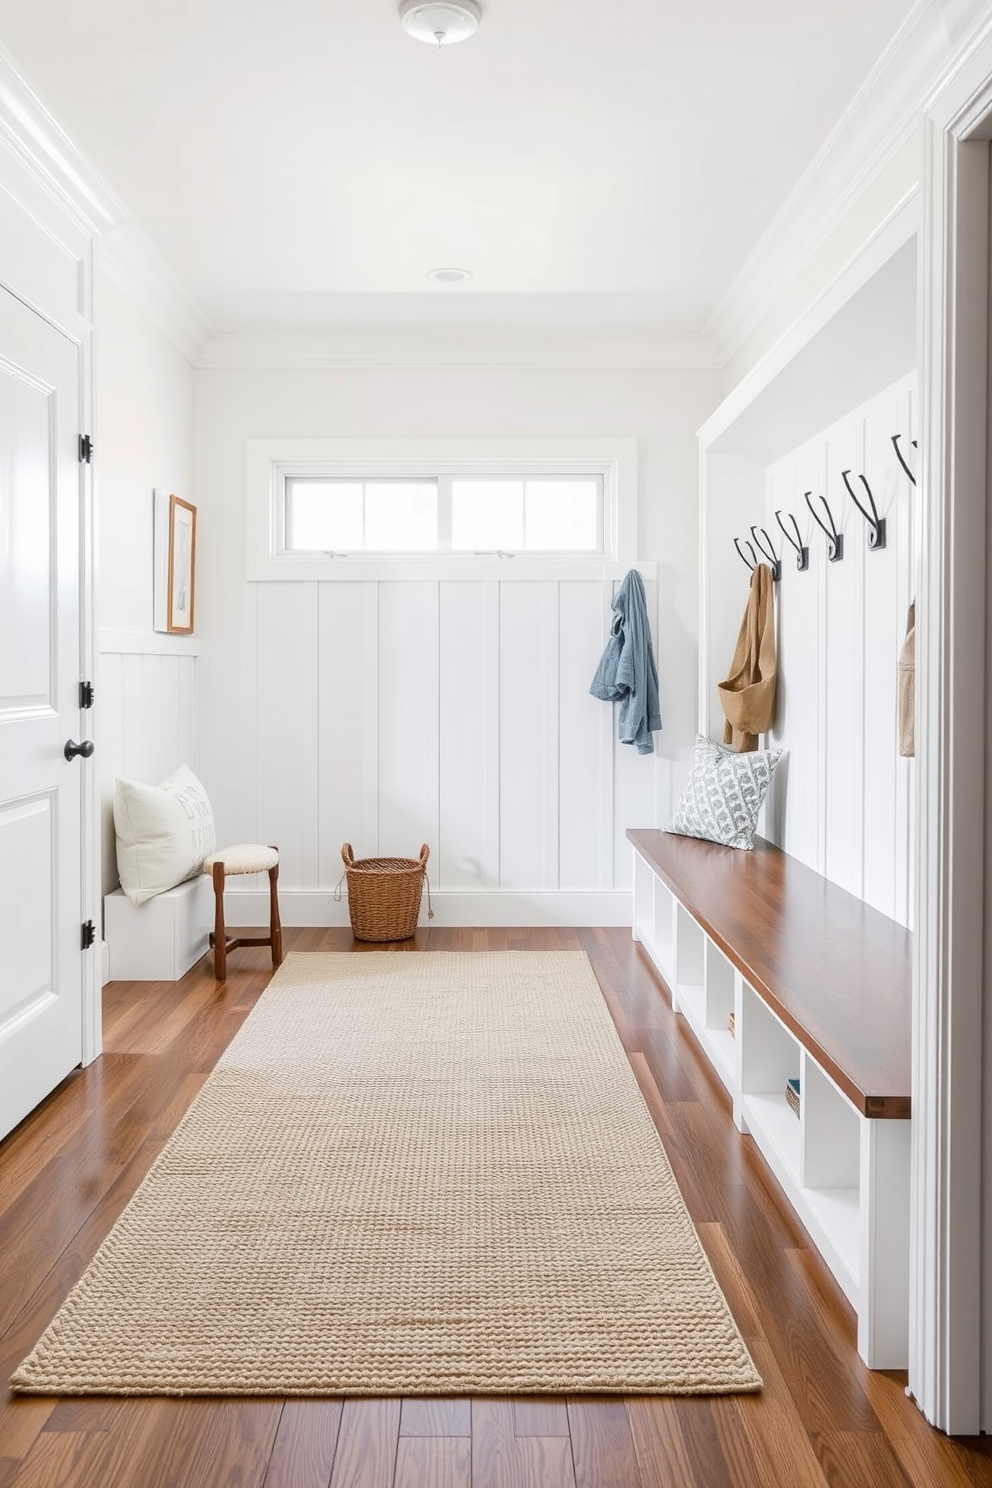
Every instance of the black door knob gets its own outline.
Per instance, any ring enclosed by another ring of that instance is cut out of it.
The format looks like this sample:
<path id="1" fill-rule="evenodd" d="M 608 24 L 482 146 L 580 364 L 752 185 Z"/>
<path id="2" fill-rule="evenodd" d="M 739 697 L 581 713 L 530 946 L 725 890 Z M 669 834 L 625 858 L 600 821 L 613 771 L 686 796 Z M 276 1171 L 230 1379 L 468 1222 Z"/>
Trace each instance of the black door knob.
<path id="1" fill-rule="evenodd" d="M 70 761 L 78 755 L 88 759 L 94 754 L 95 746 L 93 740 L 86 740 L 78 743 L 69 738 L 64 747 L 65 759 Z"/>

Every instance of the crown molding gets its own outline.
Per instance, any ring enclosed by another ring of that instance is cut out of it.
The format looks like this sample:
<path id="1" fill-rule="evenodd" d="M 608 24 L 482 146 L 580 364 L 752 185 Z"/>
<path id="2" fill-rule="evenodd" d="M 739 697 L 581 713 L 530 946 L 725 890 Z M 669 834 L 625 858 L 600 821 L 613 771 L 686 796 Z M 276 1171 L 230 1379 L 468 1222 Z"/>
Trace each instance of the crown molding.
<path id="1" fill-rule="evenodd" d="M 896 253 L 916 236 L 919 224 L 918 188 L 913 188 L 872 232 L 837 273 L 814 298 L 801 314 L 736 384 L 697 432 L 702 450 L 720 446 L 721 438 L 736 428 L 736 442 L 721 448 L 741 449 L 739 420 L 755 413 L 763 397 L 802 352 L 835 321 L 847 303 L 893 263 Z M 767 431 L 763 428 L 760 443 L 763 453 L 767 447 Z M 767 422 L 767 412 L 760 417 Z"/>
<path id="2" fill-rule="evenodd" d="M 957 41 L 987 10 L 985 0 L 918 0 L 735 278 L 704 327 L 703 335 L 719 349 L 723 362 L 729 362 L 772 309 L 782 293 L 830 237 L 858 199 L 920 127 L 923 105 Z"/>
<path id="3" fill-rule="evenodd" d="M 34 91 L 12 56 L 0 45 L 0 141 L 30 178 L 38 183 L 76 230 L 96 241 L 96 258 L 103 271 L 131 298 L 150 321 L 192 362 L 212 328 L 118 195 L 75 146 Z"/>
<path id="4" fill-rule="evenodd" d="M 0 45 L 0 139 L 18 162 L 41 183 L 75 225 L 83 229 L 88 236 L 97 236 L 127 220 L 130 214 L 111 187 L 78 150 L 35 93 L 9 53 Z"/>
<path id="5" fill-rule="evenodd" d="M 939 76 L 934 81 L 924 104 L 924 110 L 928 119 L 941 113 L 944 96 L 958 92 L 962 86 L 962 79 L 976 63 L 980 68 L 985 66 L 984 55 L 992 37 L 992 13 L 987 6 L 982 6 L 982 21 L 967 29 L 967 36 L 956 49 Z M 972 0 L 940 0 L 941 4 L 959 18 L 954 33 L 956 39 L 966 30 L 959 17 L 962 7 L 972 7 Z"/>
<path id="6" fill-rule="evenodd" d="M 136 222 L 130 222 L 99 239 L 96 249 L 97 266 L 136 306 L 148 321 L 192 364 L 196 365 L 200 350 L 213 334 L 213 327 L 183 284 L 156 248 L 147 233 Z"/>
<path id="7" fill-rule="evenodd" d="M 951 41 L 955 46 L 986 8 L 984 5 L 976 5 L 975 0 L 935 0 Z"/>
<path id="8" fill-rule="evenodd" d="M 621 370 L 720 369 L 722 360 L 707 339 L 692 335 L 674 337 L 648 331 L 602 329 L 593 331 L 541 330 L 530 327 L 482 327 L 397 329 L 351 326 L 334 331 L 306 333 L 264 332 L 212 336 L 202 347 L 195 361 L 198 368 L 389 370 L 501 369 L 514 370 L 555 370 L 572 369 Z"/>

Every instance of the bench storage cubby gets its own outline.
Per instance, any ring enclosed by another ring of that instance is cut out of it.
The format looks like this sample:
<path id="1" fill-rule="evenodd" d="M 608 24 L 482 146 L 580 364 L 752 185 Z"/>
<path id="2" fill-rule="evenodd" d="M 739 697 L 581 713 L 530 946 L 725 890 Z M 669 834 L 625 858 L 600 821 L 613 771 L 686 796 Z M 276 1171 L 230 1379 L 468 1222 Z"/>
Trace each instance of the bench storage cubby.
<path id="1" fill-rule="evenodd" d="M 908 1360 L 910 1129 L 910 932 L 760 838 L 751 853 L 654 830 L 630 830 L 634 859 L 634 932 L 669 989 L 674 1009 L 683 1015 L 732 1099 L 735 1124 L 752 1137 L 857 1315 L 859 1353 L 871 1368 L 905 1368 Z M 790 1081 L 799 1083 L 799 1115 L 786 1095 Z"/>

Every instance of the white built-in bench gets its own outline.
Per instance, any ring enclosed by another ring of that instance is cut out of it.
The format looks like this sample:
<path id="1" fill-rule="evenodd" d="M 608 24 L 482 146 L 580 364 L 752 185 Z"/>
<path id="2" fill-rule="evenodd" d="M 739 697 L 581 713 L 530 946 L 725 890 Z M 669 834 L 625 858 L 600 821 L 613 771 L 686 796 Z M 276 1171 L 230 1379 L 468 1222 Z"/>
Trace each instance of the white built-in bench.
<path id="1" fill-rule="evenodd" d="M 684 1016 L 732 1099 L 735 1124 L 754 1140 L 857 1314 L 859 1353 L 870 1368 L 905 1368 L 908 1361 L 911 1033 L 911 937 L 908 931 L 764 840 L 750 853 L 655 830 L 628 831 L 634 850 L 633 930 L 670 990 L 673 1008 Z M 799 1079 L 799 1117 L 786 1099 L 787 1083 Z"/>
<path id="2" fill-rule="evenodd" d="M 209 933 L 213 925 L 214 905 L 212 882 L 208 875 L 199 875 L 135 907 L 119 888 L 104 897 L 105 935 L 109 949 L 109 975 L 112 980 L 178 980 L 207 952 Z"/>

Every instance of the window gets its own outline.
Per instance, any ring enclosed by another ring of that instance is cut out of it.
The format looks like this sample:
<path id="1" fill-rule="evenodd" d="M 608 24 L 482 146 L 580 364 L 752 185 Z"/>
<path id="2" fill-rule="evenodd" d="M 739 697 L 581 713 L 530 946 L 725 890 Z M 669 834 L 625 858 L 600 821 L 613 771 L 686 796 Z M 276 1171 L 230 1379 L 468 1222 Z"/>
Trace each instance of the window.
<path id="1" fill-rule="evenodd" d="M 253 579 L 496 577 L 508 558 L 520 578 L 605 577 L 604 564 L 628 567 L 636 560 L 636 446 L 632 441 L 552 440 L 361 440 L 249 440 L 248 578 Z"/>
<path id="2" fill-rule="evenodd" d="M 332 479 L 286 476 L 284 491 L 286 552 L 429 552 L 437 549 L 438 490 L 436 482 Z"/>
<path id="3" fill-rule="evenodd" d="M 455 478 L 451 484 L 451 550 L 464 551 L 492 549 L 531 552 L 570 552 L 603 553 L 602 480 L 601 476 L 515 479 Z"/>
<path id="4" fill-rule="evenodd" d="M 601 475 L 521 477 L 444 475 L 432 480 L 359 479 L 283 474 L 284 551 L 288 553 L 454 553 L 487 555 L 495 553 L 603 553 L 603 483 Z"/>

